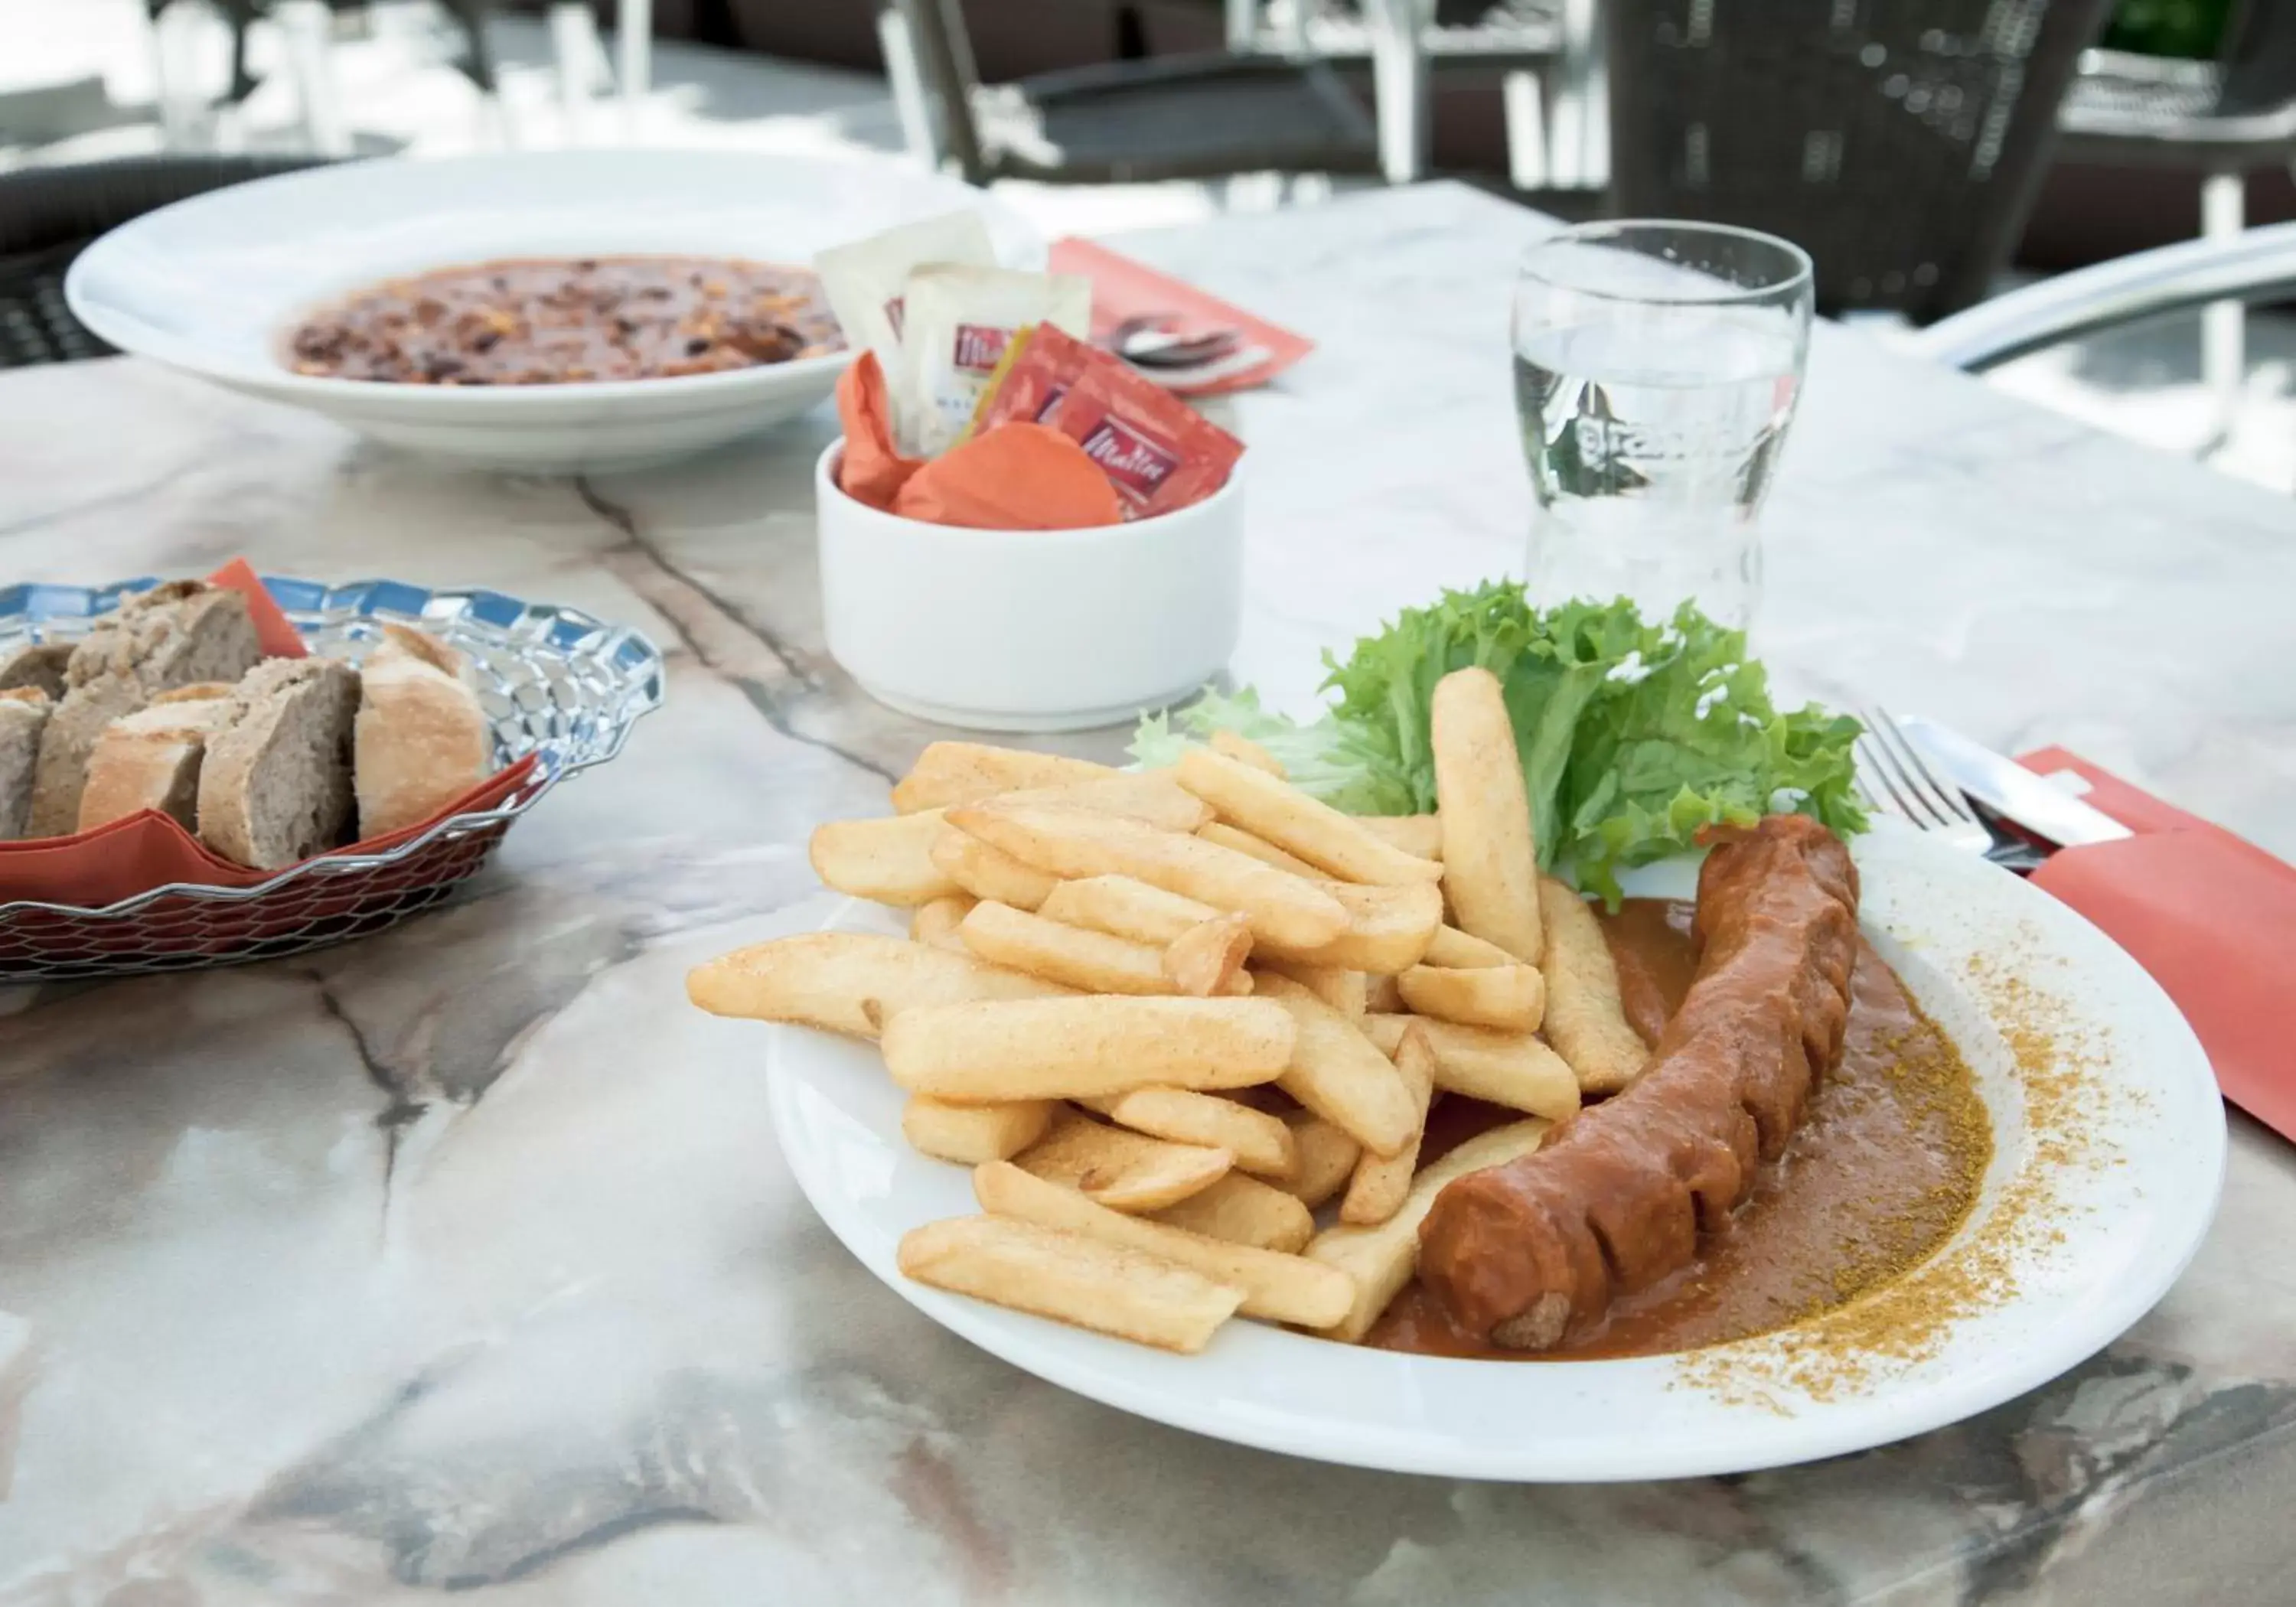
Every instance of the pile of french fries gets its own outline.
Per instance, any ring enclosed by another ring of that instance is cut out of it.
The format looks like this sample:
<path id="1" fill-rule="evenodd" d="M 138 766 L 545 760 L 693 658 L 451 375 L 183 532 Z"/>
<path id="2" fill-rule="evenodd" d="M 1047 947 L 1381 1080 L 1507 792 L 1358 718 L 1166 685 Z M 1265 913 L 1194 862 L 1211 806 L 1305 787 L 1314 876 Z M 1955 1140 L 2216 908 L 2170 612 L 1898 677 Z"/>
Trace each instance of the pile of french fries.
<path id="1" fill-rule="evenodd" d="M 1237 1314 L 1358 1342 L 1414 1272 L 1419 1222 L 1449 1180 L 1528 1152 L 1588 1094 L 1615 1091 L 1638 1070 L 1645 1050 L 1620 1012 L 1617 976 L 1597 921 L 1573 891 L 1539 877 L 1521 771 L 1497 680 L 1472 668 L 1443 680 L 1431 710 L 1439 814 L 1391 818 L 1345 816 L 1292 786 L 1267 753 L 1227 732 L 1163 770 L 1125 772 L 1073 758 L 957 742 L 933 743 L 893 790 L 894 816 L 824 824 L 811 841 L 812 865 L 832 888 L 910 911 L 910 939 L 826 931 L 757 945 L 698 967 L 688 979 L 693 1002 L 720 1014 L 798 1023 L 877 1041 L 892 1079 L 906 1093 L 904 1136 L 922 1153 L 971 1168 L 981 1214 L 917 1227 L 900 1244 L 901 1271 L 924 1283 L 1148 1344 L 1194 1353 Z M 1451 1093 L 1524 1113 L 1423 1168 L 1418 1156 L 1430 1104 Z"/>

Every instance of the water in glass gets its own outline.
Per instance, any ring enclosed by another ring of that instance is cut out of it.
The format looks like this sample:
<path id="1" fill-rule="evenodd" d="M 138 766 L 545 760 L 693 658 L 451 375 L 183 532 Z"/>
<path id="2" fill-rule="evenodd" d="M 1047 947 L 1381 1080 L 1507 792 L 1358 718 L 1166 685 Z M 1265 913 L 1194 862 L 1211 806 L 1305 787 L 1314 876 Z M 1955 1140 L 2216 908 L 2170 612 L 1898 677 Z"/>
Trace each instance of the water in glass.
<path id="1" fill-rule="evenodd" d="M 1754 523 L 1795 407 L 1807 339 L 1807 279 L 1799 308 L 1729 299 L 1730 283 L 1670 262 L 1628 261 L 1608 250 L 1611 262 L 1592 292 L 1536 279 L 1530 264 L 1518 294 L 1513 368 L 1524 447 L 1538 504 L 1529 545 L 1529 578 L 1539 601 L 1625 595 L 1661 618 L 1689 600 L 1721 623 L 1748 624 L 1760 591 L 1760 555 Z"/>

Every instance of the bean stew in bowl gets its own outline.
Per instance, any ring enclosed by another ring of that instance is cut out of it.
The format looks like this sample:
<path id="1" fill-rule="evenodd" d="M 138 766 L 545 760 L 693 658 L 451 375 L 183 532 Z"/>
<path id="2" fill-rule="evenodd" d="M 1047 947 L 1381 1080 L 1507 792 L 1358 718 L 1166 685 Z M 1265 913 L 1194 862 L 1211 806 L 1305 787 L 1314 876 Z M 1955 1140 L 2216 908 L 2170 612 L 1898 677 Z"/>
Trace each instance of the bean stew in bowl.
<path id="1" fill-rule="evenodd" d="M 815 275 L 808 269 L 726 258 L 677 256 L 611 256 L 501 260 L 439 268 L 364 288 L 300 320 L 287 337 L 284 360 L 299 375 L 403 384 L 456 386 L 530 386 L 668 378 L 758 367 L 835 353 L 846 343 Z"/>

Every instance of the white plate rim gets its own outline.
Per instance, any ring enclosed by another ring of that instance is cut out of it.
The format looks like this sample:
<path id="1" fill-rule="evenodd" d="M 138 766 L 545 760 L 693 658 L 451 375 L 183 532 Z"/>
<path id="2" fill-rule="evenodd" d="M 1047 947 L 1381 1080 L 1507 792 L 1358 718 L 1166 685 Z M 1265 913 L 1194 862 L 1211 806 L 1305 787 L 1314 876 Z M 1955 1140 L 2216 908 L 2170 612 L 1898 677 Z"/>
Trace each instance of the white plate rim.
<path id="1" fill-rule="evenodd" d="M 853 349 L 784 363 L 702 374 L 550 386 L 457 387 L 404 386 L 297 373 L 283 365 L 250 366 L 122 313 L 90 290 L 117 252 L 202 209 L 318 190 L 361 183 L 362 171 L 417 164 L 445 184 L 470 176 L 545 170 L 586 162 L 633 166 L 750 168 L 764 174 L 777 167 L 899 177 L 906 184 L 948 186 L 951 206 L 972 206 L 1006 240 L 1037 242 L 1034 227 L 988 193 L 940 175 L 891 168 L 882 159 L 635 148 L 627 150 L 486 152 L 440 158 L 373 158 L 276 173 L 179 200 L 115 226 L 80 252 L 67 271 L 63 291 L 68 309 L 91 332 L 123 351 L 160 361 L 216 383 L 320 408 L 405 413 L 442 422 L 461 418 L 473 424 L 557 414 L 586 414 L 637 403 L 675 412 L 711 413 L 742 403 L 758 390 L 805 387 L 841 372 L 856 356 Z M 324 295 L 276 311 L 277 333 L 291 319 L 324 302 Z M 343 275 L 336 294 L 400 270 L 379 266 L 365 277 Z M 707 255 L 711 248 L 697 242 L 689 250 Z"/>
<path id="2" fill-rule="evenodd" d="M 2127 1209 L 2144 1251 L 2106 1288 L 2066 1303 L 2019 1293 L 1956 1328 L 1989 1332 L 2005 1313 L 2022 1313 L 2032 1332 L 1972 1365 L 1957 1357 L 1916 1365 L 1833 1399 L 1776 1403 L 1678 1391 L 1685 1378 L 1673 1357 L 1545 1365 L 1407 1357 L 1335 1345 L 1250 1323 L 1231 1323 L 1200 1357 L 1170 1356 L 932 1289 L 901 1277 L 893 1261 L 898 1232 L 924 1219 L 973 1209 L 964 1170 L 906 1153 L 897 1129 L 870 1136 L 892 1152 L 892 1165 L 931 1168 L 951 1180 L 938 1208 L 893 1222 L 857 1192 L 831 1144 L 805 1142 L 850 1119 L 825 1101 L 818 1079 L 882 1074 L 872 1049 L 791 1028 L 773 1028 L 767 1070 L 777 1139 L 802 1192 L 841 1243 L 914 1308 L 988 1352 L 1070 1391 L 1149 1419 L 1259 1449 L 1392 1472 L 1516 1481 L 1612 1481 L 1745 1472 L 1850 1453 L 1944 1427 L 2045 1384 L 2099 1351 L 2158 1303 L 2199 1250 L 2222 1189 L 2226 1142 L 2222 1105 L 2203 1052 L 2175 1006 L 2135 962 L 2078 914 L 2019 879 L 1913 832 L 1884 823 L 1857 845 L 1871 891 L 1875 868 L 1962 895 L 1978 886 L 2042 935 L 2041 962 L 2071 963 L 2077 988 L 2112 989 L 2144 1025 L 2152 1079 L 2135 1085 L 2155 1107 L 2144 1120 L 2193 1142 L 2155 1151 L 2157 1200 Z M 1349 1403 L 1455 1389 L 1474 1392 L 1490 1431 L 1480 1437 L 1393 1431 L 1349 1415 Z M 1519 1429 L 1566 1405 L 1636 1425 L 1597 1441 L 1574 1440 L 1562 1449 Z M 1267 1410 L 1259 1391 L 1312 1372 L 1331 1375 L 1323 1411 Z M 1669 1432 L 1651 1420 L 1722 1413 L 1723 1431 Z M 1686 874 L 1677 865 L 1639 873 L 1646 890 L 1672 890 Z M 826 924 L 877 926 L 882 918 L 848 903 Z M 2100 1064 L 2116 1079 L 2129 1068 L 2131 1045 L 2117 1045 Z M 1700 1372 L 1732 1348 L 1701 1352 Z M 2128 1168 L 2093 1167 L 2109 1183 Z"/>

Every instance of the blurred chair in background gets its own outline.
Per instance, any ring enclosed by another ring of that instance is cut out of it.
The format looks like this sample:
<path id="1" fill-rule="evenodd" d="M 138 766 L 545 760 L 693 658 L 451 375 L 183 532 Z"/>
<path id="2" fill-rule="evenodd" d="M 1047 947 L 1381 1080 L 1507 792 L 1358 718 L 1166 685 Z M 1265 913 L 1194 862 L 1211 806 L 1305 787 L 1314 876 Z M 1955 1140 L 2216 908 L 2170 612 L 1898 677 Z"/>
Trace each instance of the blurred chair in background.
<path id="1" fill-rule="evenodd" d="M 1368 64 L 1373 77 L 1382 174 L 1392 183 L 1414 182 L 1429 172 L 1432 131 L 1431 76 L 1438 72 L 1480 72 L 1500 76 L 1510 181 L 1521 190 L 1600 189 L 1604 173 L 1598 0 L 1225 0 L 1226 37 L 1231 53 Z"/>
<path id="2" fill-rule="evenodd" d="M 2100 50 L 2087 53 L 2060 115 L 2059 153 L 2070 160 L 2122 166 L 2165 168 L 2202 177 L 2201 234 L 2210 240 L 2237 236 L 2244 226 L 2246 176 L 2296 161 L 2296 4 L 2288 0 L 2237 0 L 2226 20 L 2218 61 L 2177 60 Z M 2244 365 L 2244 319 L 2242 301 L 2230 300 L 2208 307 L 2202 316 L 2202 373 L 2214 411 L 2213 427 L 2202 450 L 2210 450 L 2229 437 L 2238 406 Z"/>
<path id="3" fill-rule="evenodd" d="M 71 261 L 86 245 L 114 226 L 178 200 L 250 179 L 316 165 L 315 157 L 173 155 L 55 167 L 32 167 L 0 175 L 0 368 L 70 361 L 109 355 L 111 349 L 73 319 L 64 301 L 62 283 Z"/>
<path id="4" fill-rule="evenodd" d="M 1606 0 L 1612 209 L 1618 215 L 1691 218 L 1756 227 L 1796 241 L 1814 258 L 1819 309 L 1889 308 L 1924 324 L 1980 300 L 2010 258 L 2052 150 L 2058 109 L 2081 53 L 2099 34 L 2111 0 L 1837 0 L 1829 6 L 1729 6 L 1706 0 Z"/>
<path id="5" fill-rule="evenodd" d="M 907 145 L 933 166 L 950 160 L 972 183 L 1008 176 L 1053 182 L 1105 183 L 1202 178 L 1254 172 L 1351 174 L 1379 171 L 1379 141 L 1373 123 L 1331 66 L 1320 61 L 1221 52 L 1107 62 L 1044 73 L 989 87 L 979 80 L 959 0 L 880 0 L 879 37 Z"/>

